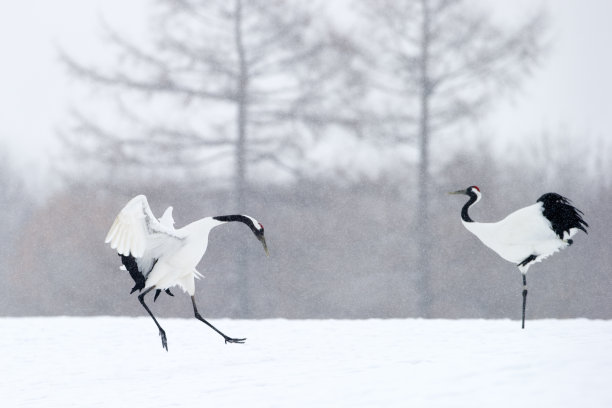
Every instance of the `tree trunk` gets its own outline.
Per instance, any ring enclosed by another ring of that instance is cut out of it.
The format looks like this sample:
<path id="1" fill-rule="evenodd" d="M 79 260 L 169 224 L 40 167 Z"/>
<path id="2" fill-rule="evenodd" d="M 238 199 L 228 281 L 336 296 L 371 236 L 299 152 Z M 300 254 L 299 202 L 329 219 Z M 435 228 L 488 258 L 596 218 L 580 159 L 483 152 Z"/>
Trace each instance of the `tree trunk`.
<path id="1" fill-rule="evenodd" d="M 235 165 L 234 186 L 235 208 L 237 212 L 241 213 L 245 212 L 245 206 L 246 176 L 247 172 L 246 165 L 246 129 L 248 111 L 247 107 L 248 81 L 248 75 L 242 35 L 242 0 L 236 0 L 235 5 L 235 34 L 236 48 L 239 65 L 239 76 L 237 90 L 237 108 L 236 117 L 237 131 L 235 155 Z M 249 286 L 247 268 L 247 261 L 243 250 L 237 250 L 236 259 L 236 273 L 238 281 L 239 293 L 237 308 L 237 313 L 239 317 L 247 317 L 249 313 L 249 303 L 248 299 L 249 291 Z"/>
<path id="2" fill-rule="evenodd" d="M 415 223 L 418 227 L 414 229 L 418 234 L 417 241 L 418 245 L 417 262 L 417 288 L 419 295 L 418 313 L 423 317 L 429 317 L 431 310 L 431 297 L 429 260 L 431 244 L 431 232 L 429 222 L 429 197 L 428 193 L 429 183 L 429 143 L 430 129 L 429 120 L 430 116 L 429 109 L 431 91 L 429 73 L 430 18 L 427 0 L 422 0 L 423 16 L 422 24 L 420 66 L 421 82 L 419 140 L 419 154 L 417 210 Z"/>

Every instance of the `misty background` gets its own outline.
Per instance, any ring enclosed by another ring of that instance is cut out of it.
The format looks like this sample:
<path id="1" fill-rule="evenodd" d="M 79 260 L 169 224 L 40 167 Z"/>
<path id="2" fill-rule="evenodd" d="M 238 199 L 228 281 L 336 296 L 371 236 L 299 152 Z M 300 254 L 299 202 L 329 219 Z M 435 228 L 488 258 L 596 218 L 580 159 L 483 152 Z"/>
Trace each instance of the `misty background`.
<path id="1" fill-rule="evenodd" d="M 0 231 L 0 315 L 143 315 L 128 273 L 119 270 L 119 256 L 102 242 L 115 216 L 131 197 L 145 193 L 157 217 L 172 204 L 177 228 L 204 216 L 246 212 L 264 224 L 271 256 L 267 259 L 256 239 L 241 225 L 230 224 L 212 230 L 206 255 L 198 268 L 206 277 L 195 285 L 201 312 L 209 317 L 363 318 L 372 317 L 519 318 L 522 286 L 519 270 L 487 249 L 460 224 L 460 210 L 466 200 L 445 193 L 478 184 L 484 198 L 470 213 L 476 221 L 496 221 L 552 190 L 568 197 L 585 213 L 590 233 L 577 235 L 574 245 L 530 269 L 528 318 L 612 318 L 610 255 L 607 236 L 611 195 L 610 86 L 609 16 L 612 6 L 604 1 L 489 2 L 461 0 L 223 1 L 170 0 L 119 2 L 57 0 L 0 5 L 0 48 L 6 53 L 1 71 L 0 180 L 4 227 Z M 153 307 L 160 316 L 192 316 L 189 300 L 177 287 L 174 298 L 162 295 Z"/>

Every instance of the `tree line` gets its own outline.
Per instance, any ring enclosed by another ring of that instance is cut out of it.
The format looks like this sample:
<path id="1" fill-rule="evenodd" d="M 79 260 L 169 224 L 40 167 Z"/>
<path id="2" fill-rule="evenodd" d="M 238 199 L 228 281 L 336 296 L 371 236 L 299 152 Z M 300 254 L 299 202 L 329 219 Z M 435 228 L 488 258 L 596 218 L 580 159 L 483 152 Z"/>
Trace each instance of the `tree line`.
<path id="1" fill-rule="evenodd" d="M 511 316 L 515 270 L 497 262 L 461 232 L 457 211 L 463 203 L 451 202 L 441 191 L 478 183 L 492 201 L 482 209 L 501 216 L 492 205 L 531 204 L 545 188 L 569 189 L 570 198 L 576 181 L 542 183 L 536 168 L 507 160 L 500 164 L 486 148 L 443 149 L 444 143 L 485 115 L 497 99 L 511 93 L 537 65 L 545 48 L 546 20 L 543 12 L 528 16 L 517 26 L 504 26 L 467 0 L 349 1 L 341 10 L 324 2 L 162 0 L 151 10 L 151 42 L 135 43 L 111 27 L 103 27 L 109 41 L 107 66 L 93 65 L 65 51 L 59 52 L 68 71 L 105 97 L 74 109 L 59 134 L 65 148 L 65 159 L 56 166 L 67 187 L 27 220 L 11 260 L 16 271 L 31 271 L 25 276 L 10 271 L 18 295 L 27 289 L 38 302 L 10 313 L 139 314 L 138 305 L 122 291 L 128 276 L 117 269 L 118 259 L 100 242 L 118 209 L 132 196 L 144 192 L 157 212 L 173 204 L 178 226 L 205 215 L 244 211 L 262 220 L 270 237 L 271 260 L 262 259 L 242 230 L 232 227 L 214 230 L 203 267 L 207 278 L 197 287 L 214 315 L 237 317 L 468 317 Z M 346 177 L 354 167 L 323 175 L 316 171 L 321 159 L 312 155 L 313 147 L 345 137 L 366 141 L 374 148 L 396 149 L 399 165 L 373 179 Z M 558 294 L 571 283 L 590 284 L 564 272 L 545 281 Z M 578 303 L 566 313 L 599 316 L 602 299 L 595 296 L 584 308 Z M 541 307 L 542 315 L 564 315 L 551 294 L 549 308 Z M 182 313 L 179 299 L 159 300 L 174 304 L 167 313 Z M 581 186 L 575 194 L 608 194 Z M 551 174 L 564 171 L 561 163 L 557 163 Z M 432 156 L 432 145 L 444 156 Z M 34 276 L 46 283 L 32 285 Z M 109 114 L 97 114 L 100 105 Z"/>

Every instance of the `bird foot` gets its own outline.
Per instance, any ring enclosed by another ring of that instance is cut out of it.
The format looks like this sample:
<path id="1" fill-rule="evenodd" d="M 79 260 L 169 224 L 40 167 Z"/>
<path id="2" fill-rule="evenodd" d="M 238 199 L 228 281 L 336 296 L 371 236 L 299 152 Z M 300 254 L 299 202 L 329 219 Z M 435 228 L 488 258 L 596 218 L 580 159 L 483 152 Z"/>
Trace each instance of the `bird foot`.
<path id="1" fill-rule="evenodd" d="M 166 349 L 166 351 L 168 351 L 167 340 L 166 335 L 164 331 L 165 330 L 160 329 L 159 332 L 160 338 L 161 336 L 162 343 L 162 347 Z"/>
<path id="2" fill-rule="evenodd" d="M 230 343 L 244 344 L 246 338 L 238 339 L 232 338 L 225 336 L 224 335 L 225 340 L 225 344 Z"/>

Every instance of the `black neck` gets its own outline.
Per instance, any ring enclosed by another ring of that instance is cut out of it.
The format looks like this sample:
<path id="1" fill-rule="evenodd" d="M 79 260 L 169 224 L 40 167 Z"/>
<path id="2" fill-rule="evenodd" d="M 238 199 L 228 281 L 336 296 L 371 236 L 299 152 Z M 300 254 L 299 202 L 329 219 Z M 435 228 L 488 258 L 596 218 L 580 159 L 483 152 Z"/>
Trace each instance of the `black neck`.
<path id="1" fill-rule="evenodd" d="M 213 219 L 223 222 L 232 222 L 236 221 L 241 222 L 248 226 L 254 233 L 258 233 L 258 230 L 251 219 L 250 218 L 243 215 L 235 214 L 237 215 L 226 215 L 213 217 Z"/>
<path id="2" fill-rule="evenodd" d="M 468 209 L 476 202 L 478 198 L 476 194 L 471 191 L 467 194 L 470 198 L 463 207 L 461 213 L 461 217 L 463 221 L 468 222 L 473 222 L 468 213 Z"/>

